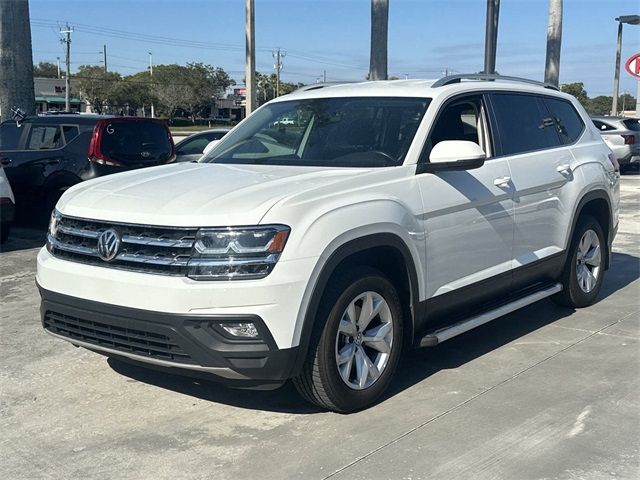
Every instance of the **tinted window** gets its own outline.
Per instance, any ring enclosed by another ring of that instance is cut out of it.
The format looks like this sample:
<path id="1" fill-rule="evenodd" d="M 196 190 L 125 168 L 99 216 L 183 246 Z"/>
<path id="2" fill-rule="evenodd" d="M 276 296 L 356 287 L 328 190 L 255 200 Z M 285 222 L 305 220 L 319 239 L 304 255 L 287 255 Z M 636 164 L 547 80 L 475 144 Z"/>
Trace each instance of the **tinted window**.
<path id="1" fill-rule="evenodd" d="M 550 98 L 545 98 L 544 102 L 556 122 L 557 130 L 561 140 L 567 145 L 576 141 L 583 131 L 584 125 L 581 118 L 572 105 L 568 102 L 563 100 Z"/>
<path id="2" fill-rule="evenodd" d="M 59 126 L 47 125 L 32 125 L 27 142 L 26 148 L 29 150 L 44 150 L 61 148 L 64 144 L 61 131 Z"/>
<path id="3" fill-rule="evenodd" d="M 614 130 L 616 128 L 608 124 L 597 120 L 593 120 L 594 125 L 601 131 L 605 131 Z"/>
<path id="4" fill-rule="evenodd" d="M 342 97 L 283 101 L 264 106 L 223 138 L 207 157 L 206 162 L 258 164 L 267 164 L 349 167 L 379 167 L 401 165 L 430 100 L 421 98 L 375 97 Z"/>
<path id="5" fill-rule="evenodd" d="M 640 121 L 637 119 L 627 119 L 622 122 L 629 130 L 636 131 L 640 131 Z"/>
<path id="6" fill-rule="evenodd" d="M 72 125 L 63 125 L 62 127 L 65 139 L 65 142 L 68 143 L 75 138 L 75 137 L 79 135 L 79 130 L 78 126 Z"/>
<path id="7" fill-rule="evenodd" d="M 0 150 L 15 150 L 19 149 L 19 144 L 21 135 L 23 131 L 24 127 L 17 127 L 15 122 L 10 121 L 0 125 Z"/>
<path id="8" fill-rule="evenodd" d="M 498 130 L 500 135 L 501 151 L 502 155 L 510 155 L 559 146 L 560 141 L 556 131 L 555 123 L 538 97 L 530 95 L 518 94 L 493 94 L 492 99 Z"/>
<path id="9" fill-rule="evenodd" d="M 202 135 L 196 137 L 192 139 L 189 139 L 179 145 L 177 153 L 182 155 L 201 154 L 205 148 L 211 140 L 206 136 Z"/>
<path id="10" fill-rule="evenodd" d="M 166 127 L 161 123 L 145 121 L 115 121 L 107 124 L 103 127 L 101 147 L 102 153 L 111 158 L 127 164 L 146 164 L 161 163 L 167 161 L 172 153 L 172 149 Z"/>

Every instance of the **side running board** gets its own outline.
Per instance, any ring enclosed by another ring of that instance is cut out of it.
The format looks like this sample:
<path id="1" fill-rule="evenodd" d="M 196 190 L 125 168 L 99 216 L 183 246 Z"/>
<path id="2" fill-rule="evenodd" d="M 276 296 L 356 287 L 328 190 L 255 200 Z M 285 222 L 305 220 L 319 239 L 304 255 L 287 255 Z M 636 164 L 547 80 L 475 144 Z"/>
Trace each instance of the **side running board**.
<path id="1" fill-rule="evenodd" d="M 486 312 L 461 321 L 450 326 L 435 331 L 428 334 L 422 338 L 419 344 L 420 347 L 435 346 L 445 341 L 514 311 L 543 299 L 561 291 L 563 287 L 559 282 L 531 294 Z"/>

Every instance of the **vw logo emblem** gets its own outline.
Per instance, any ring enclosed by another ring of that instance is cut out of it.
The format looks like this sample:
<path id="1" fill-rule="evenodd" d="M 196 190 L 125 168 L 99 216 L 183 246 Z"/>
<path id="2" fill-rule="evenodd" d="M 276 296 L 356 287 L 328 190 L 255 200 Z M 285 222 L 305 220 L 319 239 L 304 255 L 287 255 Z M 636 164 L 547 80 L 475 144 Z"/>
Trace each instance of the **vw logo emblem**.
<path id="1" fill-rule="evenodd" d="M 107 229 L 99 235 L 97 243 L 97 252 L 99 257 L 103 260 L 108 262 L 114 259 L 119 252 L 121 244 L 121 239 L 117 231 L 113 229 Z"/>
<path id="2" fill-rule="evenodd" d="M 150 152 L 146 151 L 142 151 L 141 154 L 142 157 L 145 158 L 151 157 L 150 156 Z"/>

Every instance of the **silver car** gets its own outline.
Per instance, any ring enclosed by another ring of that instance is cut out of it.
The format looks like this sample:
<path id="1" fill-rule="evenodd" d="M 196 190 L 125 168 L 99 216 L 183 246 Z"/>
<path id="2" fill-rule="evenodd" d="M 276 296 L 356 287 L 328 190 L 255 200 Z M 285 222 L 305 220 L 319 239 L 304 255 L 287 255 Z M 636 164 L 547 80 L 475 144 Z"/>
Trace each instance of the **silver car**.
<path id="1" fill-rule="evenodd" d="M 631 118 L 608 116 L 591 117 L 593 122 L 600 132 L 605 142 L 613 151 L 620 165 L 621 170 L 629 168 L 633 164 L 640 164 L 640 119 L 636 118 Z"/>

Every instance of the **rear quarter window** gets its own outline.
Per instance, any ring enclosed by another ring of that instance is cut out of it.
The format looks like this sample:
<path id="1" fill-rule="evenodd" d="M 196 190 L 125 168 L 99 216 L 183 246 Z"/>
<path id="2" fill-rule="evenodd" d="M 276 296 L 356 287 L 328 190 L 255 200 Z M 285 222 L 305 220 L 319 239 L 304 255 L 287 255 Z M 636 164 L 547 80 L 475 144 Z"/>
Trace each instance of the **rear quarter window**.
<path id="1" fill-rule="evenodd" d="M 564 144 L 570 144 L 576 142 L 584 130 L 584 124 L 580 116 L 571 103 L 562 99 L 550 98 L 545 98 L 544 102 L 556 123 L 556 127 L 560 138 Z"/>
<path id="2" fill-rule="evenodd" d="M 593 122 L 597 129 L 601 131 L 606 131 L 615 130 L 615 127 L 604 122 L 597 120 L 593 120 Z"/>
<path id="3" fill-rule="evenodd" d="M 555 122 L 542 102 L 541 97 L 533 95 L 510 93 L 493 93 L 491 99 L 497 129 L 499 133 L 500 155 L 512 155 L 549 148 L 557 147 L 562 144 L 556 130 Z"/>

